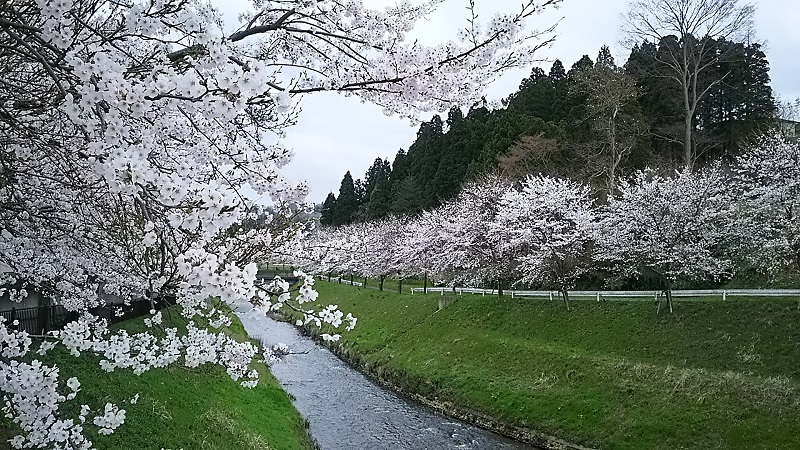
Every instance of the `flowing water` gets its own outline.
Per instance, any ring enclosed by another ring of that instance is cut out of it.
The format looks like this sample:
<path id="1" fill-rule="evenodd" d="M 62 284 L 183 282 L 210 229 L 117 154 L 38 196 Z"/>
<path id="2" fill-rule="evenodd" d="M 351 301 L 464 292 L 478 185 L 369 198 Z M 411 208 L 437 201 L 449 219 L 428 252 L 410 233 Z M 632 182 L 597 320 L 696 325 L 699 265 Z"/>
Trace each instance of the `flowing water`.
<path id="1" fill-rule="evenodd" d="M 284 342 L 295 352 L 272 366 L 271 371 L 287 392 L 295 398 L 294 403 L 299 412 L 309 421 L 311 434 L 322 450 L 435 449 L 489 449 L 493 450 L 532 449 L 529 446 L 440 414 L 426 407 L 411 402 L 376 384 L 343 362 L 329 351 L 301 334 L 291 325 L 263 317 L 257 318 L 247 315 L 240 315 L 241 320 L 249 334 L 254 338 L 269 345 Z"/>

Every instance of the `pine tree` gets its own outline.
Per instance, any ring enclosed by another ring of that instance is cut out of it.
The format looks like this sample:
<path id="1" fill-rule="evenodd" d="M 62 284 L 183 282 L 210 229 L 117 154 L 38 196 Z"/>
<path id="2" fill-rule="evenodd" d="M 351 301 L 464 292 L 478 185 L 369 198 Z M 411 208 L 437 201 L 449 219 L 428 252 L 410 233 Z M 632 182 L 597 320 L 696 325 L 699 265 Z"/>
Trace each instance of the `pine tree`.
<path id="1" fill-rule="evenodd" d="M 538 67 L 533 67 L 530 77 L 522 80 L 518 91 L 508 98 L 508 112 L 514 112 L 531 116 L 536 117 L 546 122 L 553 121 L 554 117 L 553 108 L 555 101 L 555 88 L 552 79 L 548 77 L 542 69 Z"/>
<path id="2" fill-rule="evenodd" d="M 349 170 L 344 176 L 339 189 L 339 194 L 332 219 L 332 225 L 337 226 L 351 223 L 358 209 L 358 201 L 354 182 Z"/>
<path id="3" fill-rule="evenodd" d="M 378 183 L 389 180 L 392 171 L 391 166 L 388 160 L 384 160 L 380 158 L 376 158 L 376 159 L 367 171 L 364 179 L 365 201 L 369 202 L 371 198 L 371 195 Z"/>
<path id="4" fill-rule="evenodd" d="M 416 179 L 413 175 L 409 175 L 393 186 L 391 212 L 396 215 L 415 214 L 422 210 L 422 190 L 416 181 Z"/>
<path id="5" fill-rule="evenodd" d="M 391 193 L 388 179 L 384 180 L 380 180 L 373 189 L 367 206 L 367 218 L 370 220 L 380 219 L 388 215 L 391 206 L 390 201 L 390 195 Z"/>
<path id="6" fill-rule="evenodd" d="M 321 211 L 320 224 L 323 225 L 328 226 L 333 224 L 333 217 L 336 205 L 336 198 L 333 192 L 329 193 L 324 202 Z"/>
<path id="7" fill-rule="evenodd" d="M 574 74 L 593 67 L 594 63 L 588 55 L 583 55 L 579 60 L 572 65 L 568 73 L 567 72 L 568 77 L 572 78 Z"/>
<path id="8" fill-rule="evenodd" d="M 610 69 L 614 69 L 617 67 L 613 57 L 608 46 L 603 44 L 600 49 L 596 61 L 597 66 L 605 67 Z"/>
<path id="9" fill-rule="evenodd" d="M 639 92 L 638 100 L 645 116 L 650 124 L 650 133 L 653 137 L 652 152 L 659 159 L 661 165 L 672 165 L 675 169 L 681 165 L 683 148 L 679 141 L 683 119 L 679 85 L 664 77 L 658 76 L 661 71 L 656 55 L 660 50 L 654 43 L 644 42 L 640 45 L 634 45 L 628 60 L 625 64 L 625 72 L 635 79 Z"/>
<path id="10" fill-rule="evenodd" d="M 556 59 L 552 65 L 549 73 L 548 77 L 554 81 L 558 81 L 563 80 L 566 76 L 566 71 L 564 66 L 560 59 Z"/>
<path id="11" fill-rule="evenodd" d="M 392 170 L 389 161 L 377 158 L 367 171 L 365 175 L 365 180 L 364 184 L 365 194 L 364 214 L 366 220 L 374 220 L 384 217 L 388 214 L 390 206 L 390 196 L 391 192 L 390 181 Z"/>
<path id="12" fill-rule="evenodd" d="M 735 43 L 721 39 L 712 43 L 719 48 L 718 52 L 727 56 L 725 60 L 720 61 L 701 81 L 710 87 L 708 95 L 698 105 L 696 118 L 697 124 L 698 147 L 703 152 L 700 156 L 710 159 L 722 156 L 738 154 L 743 140 L 760 128 L 767 128 L 776 113 L 776 105 L 769 82 L 769 65 L 759 44 L 749 44 Z M 714 79 L 722 79 L 723 83 L 714 83 Z"/>

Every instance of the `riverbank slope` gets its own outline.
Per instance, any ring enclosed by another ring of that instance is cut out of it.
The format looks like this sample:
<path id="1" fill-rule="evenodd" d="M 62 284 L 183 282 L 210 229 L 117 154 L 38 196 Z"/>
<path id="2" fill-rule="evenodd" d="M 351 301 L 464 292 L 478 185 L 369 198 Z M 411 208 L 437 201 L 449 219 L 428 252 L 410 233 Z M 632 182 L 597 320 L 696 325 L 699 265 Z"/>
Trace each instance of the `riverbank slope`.
<path id="1" fill-rule="evenodd" d="M 391 385 L 461 411 L 474 411 L 479 416 L 507 427 L 540 432 L 589 447 L 639 449 L 646 448 L 800 448 L 800 437 L 794 430 L 800 420 L 800 318 L 797 299 L 754 299 L 730 301 L 680 301 L 674 314 L 658 313 L 652 302 L 574 302 L 574 310 L 566 311 L 560 302 L 475 296 L 451 297 L 440 311 L 440 297 L 382 292 L 320 281 L 317 286 L 322 302 L 335 304 L 359 318 L 357 329 L 343 335 L 337 350 L 355 365 Z"/>
<path id="2" fill-rule="evenodd" d="M 252 389 L 242 387 L 219 366 L 204 365 L 194 369 L 189 369 L 175 365 L 162 369 L 153 369 L 137 377 L 131 370 L 123 369 L 108 373 L 99 368 L 100 357 L 84 354 L 79 358 L 72 357 L 60 346 L 39 359 L 49 364 L 58 363 L 62 380 L 75 376 L 82 382 L 80 395 L 74 401 L 65 403 L 77 411 L 83 403 L 95 406 L 111 402 L 126 410 L 126 422 L 113 434 L 106 436 L 91 434 L 90 438 L 97 448 L 151 450 L 168 449 L 247 450 L 294 450 L 315 448 L 303 419 L 292 404 L 289 397 L 265 366 L 258 367 L 260 378 L 259 385 Z M 9 448 L 5 440 L 15 435 L 14 426 L 5 419 L 0 424 L 0 431 L 5 438 L 0 441 L 0 449 Z M 239 341 L 249 339 L 235 314 L 229 332 Z M 115 326 L 133 332 L 142 331 L 144 326 L 140 317 Z M 166 326 L 184 327 L 185 322 L 176 314 L 164 314 Z"/>

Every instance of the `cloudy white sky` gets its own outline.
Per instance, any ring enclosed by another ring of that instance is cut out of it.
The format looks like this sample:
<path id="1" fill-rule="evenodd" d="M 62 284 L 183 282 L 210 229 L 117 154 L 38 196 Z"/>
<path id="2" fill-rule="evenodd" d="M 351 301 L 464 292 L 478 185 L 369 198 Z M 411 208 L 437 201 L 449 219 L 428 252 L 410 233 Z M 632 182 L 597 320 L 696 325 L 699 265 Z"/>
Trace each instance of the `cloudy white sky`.
<path id="1" fill-rule="evenodd" d="M 416 128 L 407 120 L 383 115 L 380 108 L 332 93 L 307 96 L 301 100 L 302 110 L 298 125 L 289 130 L 283 144 L 295 151 L 295 160 L 284 169 L 285 176 L 294 180 L 306 179 L 312 189 L 308 201 L 321 202 L 330 191 L 337 193 L 342 176 L 349 170 L 355 178 L 362 178 L 366 170 L 377 157 L 392 159 L 400 148 L 407 149 L 416 136 Z M 541 51 L 539 55 L 544 61 L 538 65 L 548 70 L 553 60 L 559 57 L 567 69 L 585 53 L 594 59 L 601 45 L 609 45 L 619 65 L 627 59 L 626 49 L 620 43 L 620 16 L 628 4 L 628 0 L 564 0 L 560 8 L 532 18 L 531 27 L 543 29 L 558 21 L 557 38 L 552 46 Z M 800 97 L 800 2 L 796 0 L 756 0 L 755 26 L 757 39 L 763 43 L 769 63 L 773 89 L 783 100 L 793 100 Z M 433 44 L 454 38 L 457 29 L 465 26 L 467 0 L 447 0 L 436 13 L 415 28 L 415 36 L 424 43 Z M 487 92 L 487 98 L 503 98 L 514 92 L 522 79 L 531 72 L 530 67 L 506 73 L 492 84 Z M 481 19 L 488 20 L 494 11 L 514 11 L 520 6 L 520 0 L 475 0 Z M 244 4 L 244 0 L 213 0 L 226 12 L 226 22 L 233 24 L 237 7 Z M 393 4 L 395 0 L 366 0 L 367 5 L 377 7 Z M 432 117 L 432 112 L 422 118 Z"/>

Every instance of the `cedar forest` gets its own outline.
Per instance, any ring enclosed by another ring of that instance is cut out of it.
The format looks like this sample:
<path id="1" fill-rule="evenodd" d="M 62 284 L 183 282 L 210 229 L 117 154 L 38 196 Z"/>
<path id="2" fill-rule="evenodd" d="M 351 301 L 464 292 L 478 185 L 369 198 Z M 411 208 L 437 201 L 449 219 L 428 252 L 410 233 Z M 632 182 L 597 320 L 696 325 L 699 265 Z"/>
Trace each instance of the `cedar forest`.
<path id="1" fill-rule="evenodd" d="M 668 52 L 677 42 L 666 38 L 657 45 L 646 41 L 633 46 L 628 60 L 622 67 L 616 64 L 607 46 L 602 47 L 594 61 L 586 54 L 566 70 L 561 60 L 555 60 L 547 74 L 537 66 L 521 83 L 518 91 L 503 99 L 500 108 L 490 109 L 485 101 L 473 104 L 465 115 L 459 107 L 450 108 L 446 120 L 437 115 L 420 125 L 416 139 L 407 150 L 400 149 L 392 162 L 378 158 L 367 171 L 363 180 L 353 178 L 349 171 L 343 176 L 338 195 L 329 193 L 321 208 L 321 224 L 336 226 L 394 215 L 417 214 L 455 196 L 464 182 L 487 173 L 495 173 L 512 180 L 535 174 L 569 178 L 589 184 L 600 200 L 612 192 L 617 178 L 646 167 L 668 174 L 683 166 L 702 165 L 717 161 L 725 163 L 741 153 L 750 136 L 774 126 L 778 108 L 769 83 L 769 65 L 760 45 L 709 39 L 719 56 L 725 54 L 698 77 L 699 90 L 704 92 L 693 115 L 693 161 L 684 161 L 682 136 L 684 121 L 680 86 L 658 62 L 659 52 Z"/>

